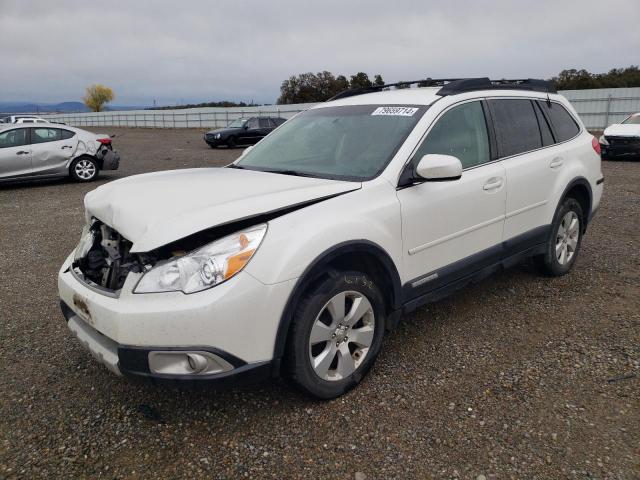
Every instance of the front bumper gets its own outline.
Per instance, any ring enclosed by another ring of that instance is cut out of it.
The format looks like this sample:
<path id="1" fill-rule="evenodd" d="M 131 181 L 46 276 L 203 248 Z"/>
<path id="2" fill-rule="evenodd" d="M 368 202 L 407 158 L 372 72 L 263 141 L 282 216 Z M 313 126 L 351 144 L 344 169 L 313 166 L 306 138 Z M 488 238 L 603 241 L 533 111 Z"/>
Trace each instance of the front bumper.
<path id="1" fill-rule="evenodd" d="M 203 138 L 206 143 L 211 146 L 215 146 L 226 145 L 226 139 L 221 138 L 215 139 L 213 135 L 204 134 Z"/>
<path id="2" fill-rule="evenodd" d="M 156 381 L 189 384 L 203 383 L 234 384 L 256 376 L 264 378 L 269 377 L 279 322 L 286 303 L 296 280 L 269 285 L 260 282 L 246 272 L 241 272 L 231 279 L 211 289 L 188 295 L 178 292 L 146 294 L 133 294 L 132 290 L 139 278 L 139 274 L 130 273 L 121 291 L 110 294 L 100 292 L 81 281 L 70 270 L 71 256 L 59 271 L 58 286 L 62 309 L 70 330 L 96 358 L 114 373 L 147 378 Z M 209 370 L 202 372 L 160 373 L 150 365 L 150 355 L 154 352 L 194 352 L 211 358 L 218 364 L 230 365 L 229 369 Z"/>
<path id="3" fill-rule="evenodd" d="M 631 157 L 640 156 L 640 146 L 637 144 L 623 144 L 611 145 L 601 144 L 602 157 L 607 158 L 612 158 Z"/>
<path id="4" fill-rule="evenodd" d="M 203 386 L 219 388 L 224 388 L 258 382 L 265 379 L 274 377 L 276 373 L 270 361 L 260 362 L 249 364 L 224 352 L 206 347 L 176 348 L 170 348 L 169 353 L 205 352 L 231 366 L 231 370 L 205 375 L 192 375 L 164 374 L 153 371 L 149 361 L 150 355 L 160 352 L 167 352 L 168 347 L 134 347 L 121 345 L 100 333 L 85 322 L 64 302 L 60 302 L 62 311 L 69 329 L 78 340 L 92 355 L 95 359 L 113 373 L 120 376 L 125 375 L 132 378 L 147 380 L 157 384 L 186 387 L 196 387 Z"/>

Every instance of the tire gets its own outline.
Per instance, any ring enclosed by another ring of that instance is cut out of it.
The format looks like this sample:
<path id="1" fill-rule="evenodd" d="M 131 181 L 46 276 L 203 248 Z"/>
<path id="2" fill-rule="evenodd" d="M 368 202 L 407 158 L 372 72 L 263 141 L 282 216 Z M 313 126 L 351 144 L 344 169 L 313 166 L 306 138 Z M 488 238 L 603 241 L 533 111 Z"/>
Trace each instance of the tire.
<path id="1" fill-rule="evenodd" d="M 311 396 L 321 399 L 331 399 L 346 393 L 360 382 L 374 362 L 380 350 L 385 326 L 385 311 L 383 298 L 377 286 L 366 274 L 353 271 L 343 272 L 331 271 L 329 276 L 304 294 L 296 307 L 288 337 L 285 360 L 285 364 L 288 375 L 298 387 Z M 343 310 L 346 314 L 340 314 L 340 304 Z"/>
<path id="2" fill-rule="evenodd" d="M 235 137 L 231 136 L 232 137 L 229 137 L 226 143 L 229 148 L 234 148 L 237 146 Z"/>
<path id="3" fill-rule="evenodd" d="M 545 254 L 538 259 L 538 264 L 541 270 L 545 275 L 552 276 L 561 276 L 567 274 L 574 265 L 580 249 L 584 228 L 584 214 L 580 205 L 576 199 L 572 198 L 566 198 L 556 212 L 552 225 L 551 234 L 547 243 Z"/>
<path id="4" fill-rule="evenodd" d="M 84 156 L 86 157 L 79 157 L 72 162 L 70 168 L 70 175 L 73 180 L 80 182 L 88 182 L 96 179 L 99 172 L 99 168 L 94 158 Z"/>
<path id="5" fill-rule="evenodd" d="M 217 145 L 211 144 L 213 143 L 208 143 L 209 147 L 213 149 L 217 148 Z"/>

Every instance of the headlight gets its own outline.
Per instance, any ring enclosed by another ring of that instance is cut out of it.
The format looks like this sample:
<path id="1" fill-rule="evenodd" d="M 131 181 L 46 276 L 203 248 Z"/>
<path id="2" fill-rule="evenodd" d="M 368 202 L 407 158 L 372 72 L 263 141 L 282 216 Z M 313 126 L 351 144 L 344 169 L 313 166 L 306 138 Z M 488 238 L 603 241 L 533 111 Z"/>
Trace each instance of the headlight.
<path id="1" fill-rule="evenodd" d="M 606 139 L 604 135 L 603 135 L 599 137 L 599 143 L 605 145 L 609 145 L 609 143 Z"/>
<path id="2" fill-rule="evenodd" d="M 88 222 L 83 229 L 79 243 L 76 248 L 74 256 L 74 261 L 85 257 L 94 244 L 95 240 L 95 231 L 92 227 L 95 220 Z"/>
<path id="3" fill-rule="evenodd" d="M 221 138 L 221 134 L 220 133 L 216 133 L 214 136 L 214 139 L 219 139 Z"/>
<path id="4" fill-rule="evenodd" d="M 171 260 L 155 267 L 146 272 L 134 290 L 134 293 L 153 293 L 158 292 L 181 291 L 188 294 L 208 289 L 229 279 L 242 270 L 252 257 L 264 237 L 267 227 L 265 223 L 233 234 L 213 242 L 176 259 Z"/>

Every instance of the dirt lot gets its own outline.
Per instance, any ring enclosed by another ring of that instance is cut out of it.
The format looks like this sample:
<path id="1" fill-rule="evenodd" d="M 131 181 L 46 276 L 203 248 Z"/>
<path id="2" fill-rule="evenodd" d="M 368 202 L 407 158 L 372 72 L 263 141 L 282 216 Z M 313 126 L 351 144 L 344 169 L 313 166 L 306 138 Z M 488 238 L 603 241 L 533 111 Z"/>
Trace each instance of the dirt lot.
<path id="1" fill-rule="evenodd" d="M 398 330 L 388 336 L 376 366 L 361 386 L 343 398 L 325 403 L 310 401 L 283 383 L 220 393 L 170 390 L 117 378 L 95 362 L 68 333 L 59 309 L 56 291 L 56 271 L 78 240 L 83 221 L 82 196 L 99 184 L 133 174 L 166 169 L 223 165 L 237 156 L 241 150 L 210 150 L 196 130 L 99 130 L 118 134 L 114 142 L 123 157 L 121 171 L 104 173 L 99 182 L 88 185 L 54 181 L 0 187 L 0 478 L 195 478 L 403 478 L 511 478 L 640 479 L 640 162 L 605 162 L 605 200 L 586 237 L 575 270 L 567 277 L 556 279 L 541 278 L 528 265 L 503 273 L 405 317 Z"/>

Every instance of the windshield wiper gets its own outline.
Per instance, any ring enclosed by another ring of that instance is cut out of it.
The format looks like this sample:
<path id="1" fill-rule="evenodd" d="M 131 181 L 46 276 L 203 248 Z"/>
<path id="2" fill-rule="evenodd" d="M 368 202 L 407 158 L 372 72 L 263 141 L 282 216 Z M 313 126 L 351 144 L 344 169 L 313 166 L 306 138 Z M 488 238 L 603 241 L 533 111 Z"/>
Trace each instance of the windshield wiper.
<path id="1" fill-rule="evenodd" d="M 274 170 L 261 170 L 269 173 L 273 173 L 285 175 L 316 178 L 316 175 L 291 169 L 286 169 L 282 170 L 276 169 L 272 169 Z"/>
<path id="2" fill-rule="evenodd" d="M 255 171 L 259 171 L 268 173 L 272 173 L 285 175 L 305 177 L 318 178 L 317 175 L 312 174 L 291 169 L 260 169 L 248 168 L 241 165 L 235 164 L 230 164 L 226 166 L 226 168 L 243 169 Z"/>

